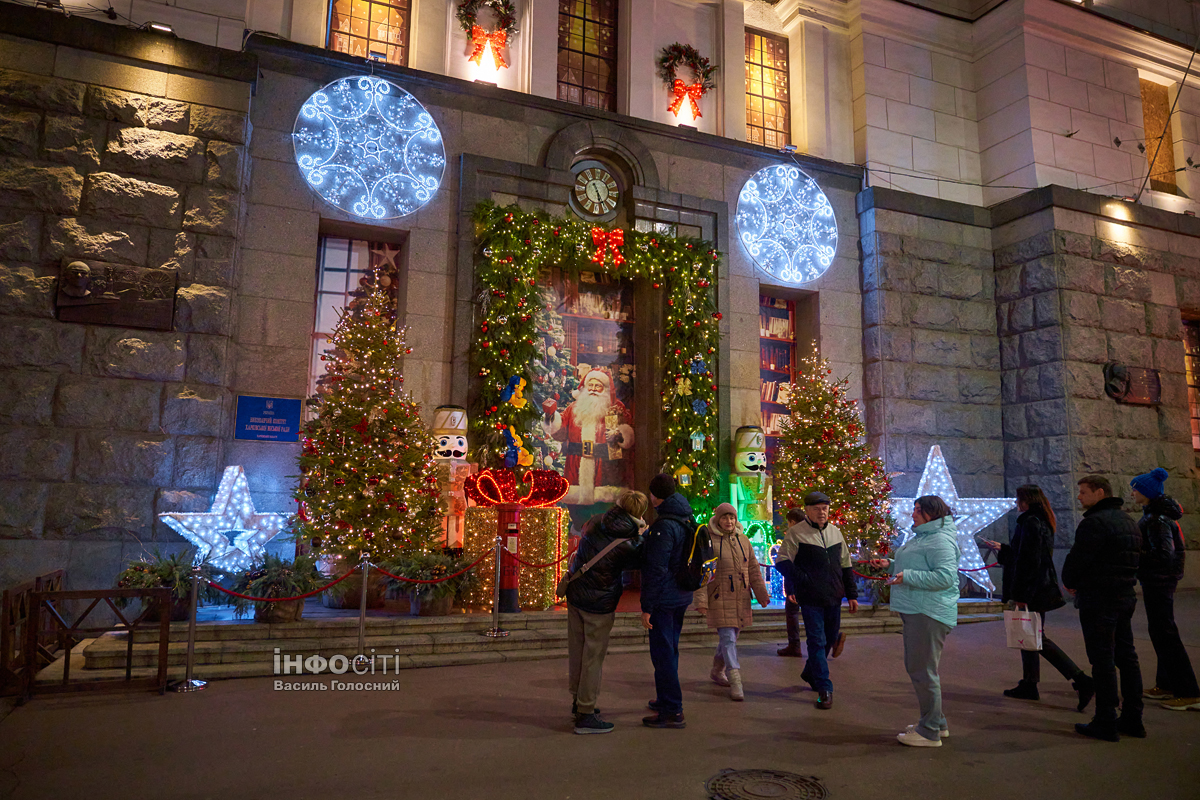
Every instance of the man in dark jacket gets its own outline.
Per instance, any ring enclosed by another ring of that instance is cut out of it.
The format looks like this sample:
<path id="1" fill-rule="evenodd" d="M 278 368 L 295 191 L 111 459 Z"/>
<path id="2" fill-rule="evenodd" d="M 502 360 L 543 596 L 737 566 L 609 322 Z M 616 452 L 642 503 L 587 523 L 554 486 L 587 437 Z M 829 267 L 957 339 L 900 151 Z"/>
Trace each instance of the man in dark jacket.
<path id="1" fill-rule="evenodd" d="M 816 708 L 832 709 L 832 688 L 827 657 L 840 655 L 846 636 L 840 632 L 841 600 L 849 597 L 849 612 L 857 612 L 857 591 L 848 548 L 839 529 L 829 522 L 830 497 L 815 490 L 805 497 L 803 514 L 797 516 L 795 508 L 788 512 L 788 520 L 795 523 L 788 528 L 776 560 L 776 566 L 783 575 L 788 599 L 799 605 L 805 628 L 809 656 L 800 677 L 818 692 Z"/>
<path id="2" fill-rule="evenodd" d="M 679 640 L 685 613 L 693 598 L 693 592 L 680 588 L 676 578 L 687 556 L 684 551 L 696 528 L 692 510 L 686 499 L 677 493 L 674 479 L 668 474 L 658 474 L 649 482 L 650 500 L 657 513 L 657 518 L 651 525 L 642 545 L 641 595 L 642 624 L 649 632 L 650 655 L 653 662 L 657 697 L 649 706 L 657 713 L 643 719 L 644 726 L 656 728 L 684 728 L 685 724 L 682 708 L 682 693 L 678 676 L 678 660 Z"/>
<path id="3" fill-rule="evenodd" d="M 1096 711 L 1092 722 L 1076 724 L 1076 731 L 1090 737 L 1116 742 L 1121 734 L 1140 738 L 1146 736 L 1142 721 L 1143 706 L 1141 674 L 1131 628 L 1131 620 L 1136 604 L 1135 586 L 1140 557 L 1141 535 L 1135 522 L 1121 510 L 1123 500 L 1112 496 L 1111 484 L 1103 476 L 1089 475 L 1079 481 L 1078 499 L 1085 511 L 1076 533 L 1073 545 L 1064 562 L 1062 577 L 1065 586 L 1075 594 L 1086 651 L 1093 670 L 1096 695 Z M 1118 691 L 1117 669 L 1120 673 L 1120 695 Z"/>
<path id="4" fill-rule="evenodd" d="M 1133 501 L 1143 507 L 1143 515 L 1138 524 L 1143 537 L 1139 575 L 1150 637 L 1157 656 L 1156 685 L 1144 693 L 1145 697 L 1160 701 L 1162 707 L 1172 710 L 1200 709 L 1200 689 L 1187 652 L 1181 640 L 1174 617 L 1173 599 L 1177 584 L 1184 571 L 1184 543 L 1178 522 L 1183 512 L 1181 506 L 1165 493 L 1163 484 L 1169 473 L 1165 469 L 1157 468 L 1148 473 L 1137 476 L 1131 482 Z"/>

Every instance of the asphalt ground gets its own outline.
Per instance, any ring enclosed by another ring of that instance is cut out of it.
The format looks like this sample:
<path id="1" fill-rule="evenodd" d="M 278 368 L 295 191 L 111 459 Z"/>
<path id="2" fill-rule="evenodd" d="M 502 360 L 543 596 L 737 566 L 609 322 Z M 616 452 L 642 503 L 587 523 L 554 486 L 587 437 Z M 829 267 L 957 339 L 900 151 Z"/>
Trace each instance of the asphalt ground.
<path id="1" fill-rule="evenodd" d="M 654 688 L 647 654 L 612 655 L 607 661 L 600 708 L 617 729 L 609 735 L 573 736 L 563 659 L 404 671 L 374 680 L 398 682 L 395 690 L 279 691 L 271 678 L 215 681 L 200 693 L 36 696 L 23 707 L 0 707 L 0 798 L 297 798 L 705 798 L 704 782 L 723 769 L 769 769 L 818 777 L 833 798 L 1052 798 L 1056 800 L 1111 798 L 1200 799 L 1200 712 L 1171 712 L 1150 704 L 1145 713 L 1148 739 L 1102 743 L 1076 735 L 1072 725 L 1091 717 L 1077 712 L 1071 686 L 1043 662 L 1042 701 L 1015 701 L 1000 695 L 1020 678 L 1020 654 L 1005 648 L 1001 622 L 958 626 L 949 637 L 940 670 L 951 736 L 940 749 L 914 749 L 897 744 L 895 735 L 917 719 L 916 700 L 902 666 L 902 641 L 897 633 L 853 637 L 833 667 L 835 706 L 830 712 L 814 709 L 815 693 L 798 687 L 803 660 L 776 657 L 775 646 L 756 642 L 740 648 L 747 701 L 737 704 L 708 680 L 709 651 L 685 650 L 681 659 L 687 729 L 654 731 L 639 724 Z M 1200 667 L 1200 592 L 1189 590 L 1177 596 L 1178 620 L 1194 664 Z M 1052 613 L 1046 632 L 1086 669 L 1086 660 L 1074 610 Z M 1146 686 L 1153 685 L 1155 659 L 1139 604 L 1134 627 Z M 304 678 L 329 685 L 330 675 Z"/>

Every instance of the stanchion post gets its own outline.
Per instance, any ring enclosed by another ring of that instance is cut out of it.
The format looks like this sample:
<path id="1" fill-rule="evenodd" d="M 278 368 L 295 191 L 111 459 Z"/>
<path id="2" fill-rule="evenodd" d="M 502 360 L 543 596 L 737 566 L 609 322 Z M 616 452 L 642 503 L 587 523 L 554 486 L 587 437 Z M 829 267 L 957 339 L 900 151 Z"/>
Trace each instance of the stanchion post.
<path id="1" fill-rule="evenodd" d="M 192 570 L 190 600 L 190 608 L 185 678 L 181 681 L 174 682 L 170 687 L 173 692 L 192 692 L 206 689 L 207 682 L 193 678 L 198 601 L 198 588 L 201 577 L 201 571 L 199 565 L 194 565 Z"/>
<path id="2" fill-rule="evenodd" d="M 493 625 L 491 629 L 484 631 L 483 635 L 494 638 L 507 637 L 509 632 L 501 629 L 499 620 L 500 606 L 500 591 L 501 557 L 503 538 L 497 534 L 495 545 L 495 556 L 494 563 L 495 567 L 493 585 Z"/>
<path id="3" fill-rule="evenodd" d="M 356 665 L 363 664 L 367 661 L 365 653 L 365 631 L 368 587 L 369 565 L 368 554 L 364 551 L 361 555 L 360 567 L 362 584 L 360 598 L 360 610 L 358 632 L 358 654 L 354 660 Z"/>

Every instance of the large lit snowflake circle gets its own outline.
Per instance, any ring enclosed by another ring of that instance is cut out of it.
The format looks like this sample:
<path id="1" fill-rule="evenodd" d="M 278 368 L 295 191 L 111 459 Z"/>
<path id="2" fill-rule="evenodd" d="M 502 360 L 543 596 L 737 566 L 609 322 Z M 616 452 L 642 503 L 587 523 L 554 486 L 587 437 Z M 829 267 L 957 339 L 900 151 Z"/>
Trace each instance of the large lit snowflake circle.
<path id="1" fill-rule="evenodd" d="M 755 263 L 769 274 L 786 283 L 803 283 L 814 280 L 827 270 L 835 256 L 838 234 L 834 212 L 826 196 L 814 180 L 795 166 L 775 165 L 760 170 L 748 179 L 740 192 L 735 220 L 740 240 Z"/>
<path id="2" fill-rule="evenodd" d="M 334 81 L 312 95 L 301 107 L 294 126 L 293 139 L 297 163 L 306 182 L 326 202 L 350 214 L 370 219 L 387 219 L 409 215 L 428 203 L 440 186 L 446 160 L 441 134 L 429 113 L 412 95 L 395 84 L 374 76 L 357 76 Z"/>

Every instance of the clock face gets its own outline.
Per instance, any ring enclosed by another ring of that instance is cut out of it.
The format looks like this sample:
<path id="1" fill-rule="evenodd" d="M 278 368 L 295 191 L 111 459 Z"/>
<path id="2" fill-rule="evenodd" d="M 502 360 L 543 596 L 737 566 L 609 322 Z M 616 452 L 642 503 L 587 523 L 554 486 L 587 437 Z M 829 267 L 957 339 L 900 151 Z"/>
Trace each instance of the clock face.
<path id="1" fill-rule="evenodd" d="M 616 208 L 619 196 L 619 187 L 611 174 L 602 168 L 590 167 L 579 172 L 575 178 L 574 193 L 578 206 L 585 214 L 597 217 L 610 213 Z"/>

